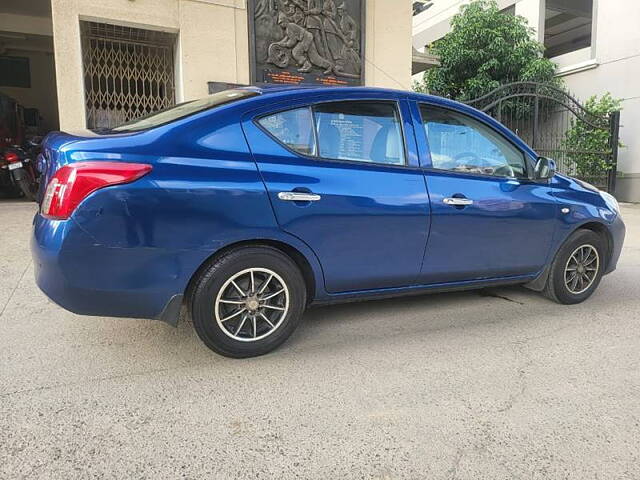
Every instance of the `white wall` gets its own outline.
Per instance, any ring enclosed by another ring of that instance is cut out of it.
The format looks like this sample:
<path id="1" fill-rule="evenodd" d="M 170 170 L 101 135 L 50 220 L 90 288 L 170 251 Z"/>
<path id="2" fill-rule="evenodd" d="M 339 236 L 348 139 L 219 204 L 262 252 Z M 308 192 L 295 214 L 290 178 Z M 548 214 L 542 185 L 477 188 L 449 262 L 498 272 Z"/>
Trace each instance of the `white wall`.
<path id="1" fill-rule="evenodd" d="M 620 0 L 597 1 L 595 44 L 592 55 L 593 61 L 587 65 L 585 70 L 563 76 L 564 81 L 570 91 L 583 100 L 594 94 L 601 95 L 609 91 L 613 96 L 623 100 L 621 116 L 621 140 L 625 147 L 619 150 L 618 170 L 625 175 L 618 181 L 617 195 L 621 200 L 640 201 L 640 23 L 640 3 Z M 564 70 L 570 71 L 571 65 L 564 65 Z M 577 63 L 577 68 L 585 64 Z"/>
<path id="2" fill-rule="evenodd" d="M 411 85 L 412 41 L 411 27 L 412 3 L 408 0 L 366 0 L 366 30 L 365 53 L 365 85 L 398 89 L 410 89 Z"/>

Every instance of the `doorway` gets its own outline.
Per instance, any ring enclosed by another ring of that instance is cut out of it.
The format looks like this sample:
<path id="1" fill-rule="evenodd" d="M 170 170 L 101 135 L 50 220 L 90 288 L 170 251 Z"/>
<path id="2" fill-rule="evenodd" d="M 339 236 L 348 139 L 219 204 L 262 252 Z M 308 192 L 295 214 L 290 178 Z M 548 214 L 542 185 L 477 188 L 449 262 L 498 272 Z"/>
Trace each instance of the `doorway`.
<path id="1" fill-rule="evenodd" d="M 101 23 L 82 21 L 81 27 L 86 117 L 87 128 L 93 129 L 110 128 L 174 105 L 175 99 L 174 51 L 176 36 L 169 33 Z"/>

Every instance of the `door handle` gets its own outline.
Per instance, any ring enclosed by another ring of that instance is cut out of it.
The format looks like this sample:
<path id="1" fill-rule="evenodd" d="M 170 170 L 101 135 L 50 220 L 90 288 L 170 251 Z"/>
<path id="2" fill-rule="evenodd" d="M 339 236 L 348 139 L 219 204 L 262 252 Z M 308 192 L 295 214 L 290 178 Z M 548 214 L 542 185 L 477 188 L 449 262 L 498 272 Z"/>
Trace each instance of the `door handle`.
<path id="1" fill-rule="evenodd" d="M 321 198 L 321 196 L 317 194 L 302 192 L 279 192 L 277 197 L 281 200 L 285 201 L 306 202 L 310 202 L 319 201 Z"/>
<path id="2" fill-rule="evenodd" d="M 466 206 L 471 205 L 473 204 L 473 200 L 465 198 L 460 198 L 450 197 L 448 198 L 444 198 L 443 201 L 446 205 L 457 206 Z"/>

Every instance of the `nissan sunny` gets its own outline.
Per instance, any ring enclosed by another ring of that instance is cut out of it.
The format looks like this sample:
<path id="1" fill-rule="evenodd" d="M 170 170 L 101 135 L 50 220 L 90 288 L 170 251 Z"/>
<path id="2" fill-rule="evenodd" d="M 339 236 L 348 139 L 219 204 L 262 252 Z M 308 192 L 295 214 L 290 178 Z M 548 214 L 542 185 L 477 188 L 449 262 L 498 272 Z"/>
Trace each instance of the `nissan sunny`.
<path id="1" fill-rule="evenodd" d="M 298 326 L 306 306 L 360 299 L 521 283 L 564 305 L 587 300 L 605 275 L 615 269 L 626 231 L 615 199 L 588 184 L 555 172 L 554 162 L 535 153 L 513 133 L 488 116 L 465 105 L 437 97 L 383 89 L 353 88 L 248 87 L 229 90 L 168 109 L 108 130 L 49 134 L 39 161 L 43 169 L 39 214 L 35 215 L 32 243 L 37 285 L 56 303 L 77 314 L 159 319 L 176 326 L 182 306 L 187 307 L 197 334 L 208 347 L 224 356 L 247 357 L 267 353 L 285 341 Z"/>

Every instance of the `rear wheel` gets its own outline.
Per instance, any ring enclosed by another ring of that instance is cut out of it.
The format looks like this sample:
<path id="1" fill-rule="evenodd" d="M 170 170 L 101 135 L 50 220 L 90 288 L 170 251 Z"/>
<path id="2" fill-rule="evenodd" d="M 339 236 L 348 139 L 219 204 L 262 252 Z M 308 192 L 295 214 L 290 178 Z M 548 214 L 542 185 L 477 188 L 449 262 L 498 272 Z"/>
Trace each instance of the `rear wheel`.
<path id="1" fill-rule="evenodd" d="M 579 303 L 589 298 L 598 286 L 604 270 L 606 259 L 606 251 L 605 242 L 601 236 L 590 230 L 578 230 L 572 234 L 558 252 L 553 262 L 544 292 L 546 296 L 559 303 L 566 304 L 574 304 Z"/>
<path id="2" fill-rule="evenodd" d="M 225 356 L 238 358 L 262 355 L 275 349 L 291 335 L 300 322 L 306 301 L 306 290 L 303 278 L 296 264 L 279 250 L 266 247 L 244 247 L 230 251 L 217 259 L 205 269 L 197 280 L 190 297 L 191 314 L 196 332 L 201 339 L 210 349 Z"/>
<path id="3" fill-rule="evenodd" d="M 36 201 L 37 184 L 35 182 L 31 182 L 28 178 L 22 178 L 17 182 L 20 189 L 26 198 L 31 201 Z"/>

